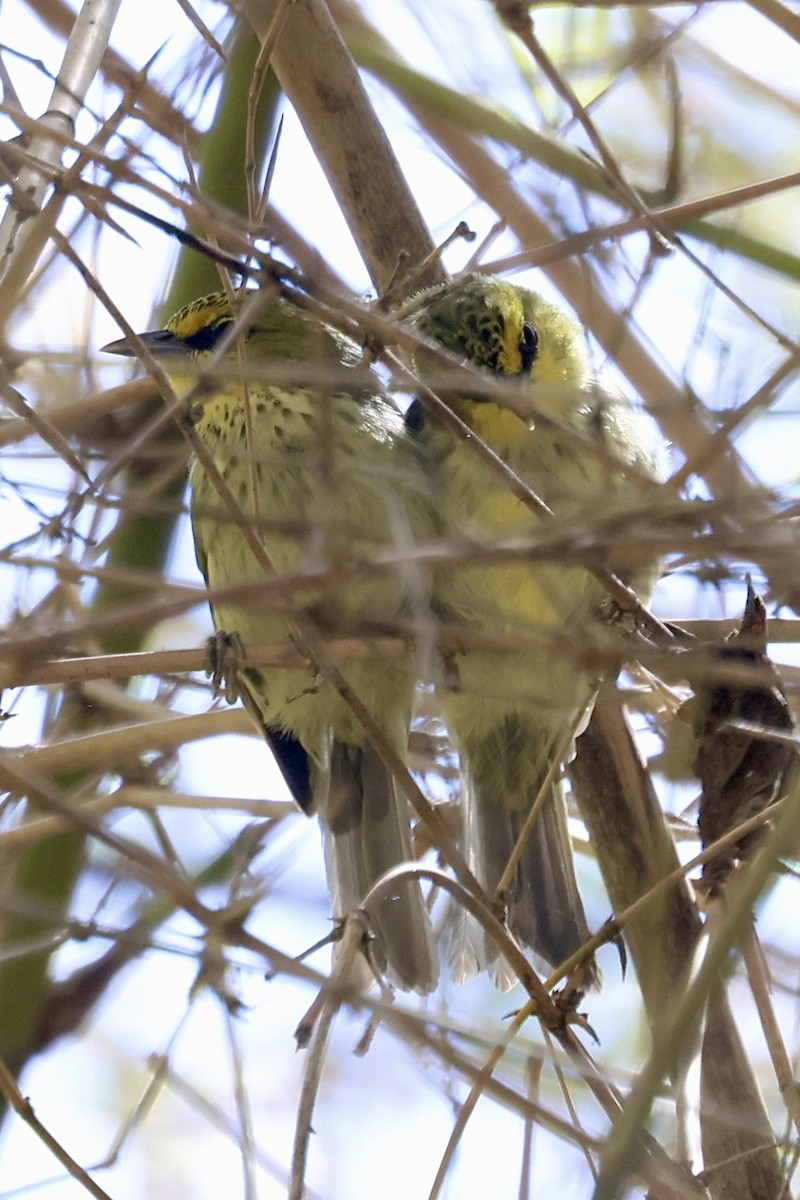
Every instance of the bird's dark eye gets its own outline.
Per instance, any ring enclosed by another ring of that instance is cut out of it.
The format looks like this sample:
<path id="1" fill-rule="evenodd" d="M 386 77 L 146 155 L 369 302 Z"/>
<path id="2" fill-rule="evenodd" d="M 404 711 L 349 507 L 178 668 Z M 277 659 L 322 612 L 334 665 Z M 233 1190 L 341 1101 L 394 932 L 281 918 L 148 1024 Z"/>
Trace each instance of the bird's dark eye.
<path id="1" fill-rule="evenodd" d="M 212 350 L 228 329 L 231 323 L 231 319 L 224 319 L 200 328 L 192 334 L 182 339 L 185 345 L 195 351 L 208 351 Z"/>
<path id="2" fill-rule="evenodd" d="M 534 362 L 537 355 L 538 345 L 539 340 L 537 332 L 529 322 L 525 322 L 523 326 L 522 337 L 519 347 L 521 358 L 522 368 L 521 373 L 526 374 L 530 374 Z"/>

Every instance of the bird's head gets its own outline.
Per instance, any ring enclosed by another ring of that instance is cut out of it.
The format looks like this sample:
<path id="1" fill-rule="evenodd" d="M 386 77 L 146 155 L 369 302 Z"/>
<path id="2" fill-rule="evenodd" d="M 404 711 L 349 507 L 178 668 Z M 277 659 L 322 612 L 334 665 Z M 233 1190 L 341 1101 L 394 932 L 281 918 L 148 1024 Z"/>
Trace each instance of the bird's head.
<path id="1" fill-rule="evenodd" d="M 477 274 L 470 274 L 438 290 L 424 306 L 417 323 L 426 335 L 472 364 L 495 374 L 528 377 L 533 383 L 548 382 L 583 384 L 588 372 L 588 359 L 579 327 L 557 307 L 535 293 L 501 279 Z"/>
<path id="2" fill-rule="evenodd" d="M 329 363 L 337 366 L 358 361 L 358 350 L 335 330 L 327 326 L 290 301 L 275 294 L 261 295 L 255 303 L 256 292 L 240 289 L 229 298 L 226 292 L 212 293 L 191 302 L 171 316 L 163 328 L 142 333 L 139 337 L 154 356 L 173 360 L 177 358 L 198 360 L 212 353 L 235 323 L 249 354 L 262 359 Z M 129 339 L 123 338 L 102 347 L 104 352 L 134 357 L 137 351 Z M 236 339 L 230 345 L 230 357 L 236 358 Z"/>
<path id="3" fill-rule="evenodd" d="M 233 322 L 234 316 L 230 301 L 225 292 L 217 292 L 200 298 L 183 307 L 171 317 L 163 328 L 144 332 L 139 335 L 146 347 L 157 357 L 194 357 L 212 351 Z M 103 347 L 103 352 L 133 357 L 137 352 L 129 338 L 122 338 Z"/>

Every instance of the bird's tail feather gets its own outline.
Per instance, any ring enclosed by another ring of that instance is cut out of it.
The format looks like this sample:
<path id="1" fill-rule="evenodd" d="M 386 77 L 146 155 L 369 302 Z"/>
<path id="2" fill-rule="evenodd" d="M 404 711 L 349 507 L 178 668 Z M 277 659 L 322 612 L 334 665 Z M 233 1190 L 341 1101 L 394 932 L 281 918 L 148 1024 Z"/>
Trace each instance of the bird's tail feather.
<path id="1" fill-rule="evenodd" d="M 314 802 L 321 820 L 327 869 L 334 916 L 343 917 L 360 906 L 367 891 L 391 868 L 413 860 L 408 805 L 390 771 L 371 746 L 360 747 L 333 740 L 327 760 L 327 769 L 314 768 Z M 438 961 L 431 923 L 420 886 L 415 882 L 401 882 L 397 887 L 396 894 L 381 904 L 374 917 L 373 958 L 378 969 L 385 970 L 403 986 L 426 995 L 435 988 L 438 980 Z"/>
<path id="2" fill-rule="evenodd" d="M 522 854 L 505 895 L 508 928 L 520 942 L 555 967 L 579 949 L 590 935 L 576 879 L 563 791 L 559 783 L 551 788 L 531 827 Z M 493 897 L 526 822 L 527 811 L 507 808 L 481 781 L 468 777 L 465 789 L 465 843 L 468 861 L 489 897 Z M 471 918 L 460 919 L 451 951 L 455 973 L 464 979 L 486 968 L 497 986 L 506 989 L 517 981 L 505 967 L 495 943 L 477 931 Z M 597 981 L 597 969 L 592 959 L 583 967 L 583 980 L 587 986 Z"/>

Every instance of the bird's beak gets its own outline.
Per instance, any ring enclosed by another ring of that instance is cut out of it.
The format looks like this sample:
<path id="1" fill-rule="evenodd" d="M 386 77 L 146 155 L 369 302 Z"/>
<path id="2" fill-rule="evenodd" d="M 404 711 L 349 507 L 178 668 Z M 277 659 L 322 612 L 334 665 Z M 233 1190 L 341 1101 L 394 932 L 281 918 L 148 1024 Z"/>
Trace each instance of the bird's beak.
<path id="1" fill-rule="evenodd" d="M 146 347 L 156 356 L 186 356 L 187 348 L 184 341 L 174 336 L 171 332 L 162 329 L 141 333 L 139 337 Z M 105 345 L 101 348 L 101 352 L 126 356 L 136 356 L 137 351 L 126 337 Z"/>

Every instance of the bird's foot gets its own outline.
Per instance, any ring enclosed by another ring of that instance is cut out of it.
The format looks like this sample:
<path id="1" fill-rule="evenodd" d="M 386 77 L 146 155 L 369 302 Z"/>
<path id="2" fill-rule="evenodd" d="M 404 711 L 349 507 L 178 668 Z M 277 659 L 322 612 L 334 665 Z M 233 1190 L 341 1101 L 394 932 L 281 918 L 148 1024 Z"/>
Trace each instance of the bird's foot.
<path id="1" fill-rule="evenodd" d="M 562 1018 L 564 1028 L 578 1025 L 597 1044 L 599 1044 L 599 1038 L 584 1013 L 578 1011 L 578 1007 L 584 998 L 584 993 L 580 988 L 573 986 L 569 980 L 564 988 L 552 993 L 552 999 Z"/>
<path id="2" fill-rule="evenodd" d="M 227 703 L 234 704 L 239 697 L 238 673 L 246 657 L 245 651 L 238 633 L 218 630 L 206 641 L 206 674 L 211 680 L 215 695 L 223 695 Z"/>
<path id="3" fill-rule="evenodd" d="M 616 599 L 610 596 L 604 596 L 599 605 L 601 618 L 605 623 L 616 628 L 626 635 L 632 636 L 638 632 L 637 613 L 631 608 L 626 608 Z"/>

